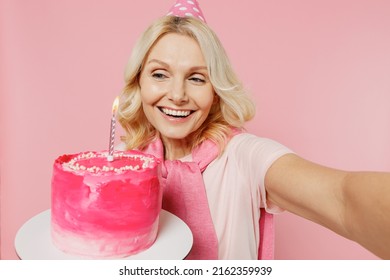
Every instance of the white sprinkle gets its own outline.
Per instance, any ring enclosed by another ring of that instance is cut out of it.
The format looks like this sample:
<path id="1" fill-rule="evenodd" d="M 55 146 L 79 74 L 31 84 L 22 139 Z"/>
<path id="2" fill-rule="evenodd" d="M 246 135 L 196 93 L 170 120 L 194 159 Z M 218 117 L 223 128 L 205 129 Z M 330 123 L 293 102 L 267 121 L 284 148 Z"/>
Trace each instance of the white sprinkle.
<path id="1" fill-rule="evenodd" d="M 140 168 L 144 169 L 148 168 L 151 164 L 155 162 L 153 158 L 147 156 L 135 154 L 126 154 L 122 152 L 115 152 L 114 155 L 117 159 L 127 158 L 128 159 L 140 160 L 142 168 L 138 165 L 134 166 L 128 165 L 118 168 L 103 166 L 102 168 L 95 166 L 86 167 L 86 166 L 80 164 L 78 161 L 86 159 L 95 158 L 99 157 L 102 158 L 106 158 L 108 154 L 107 152 L 97 153 L 91 152 L 87 152 L 78 155 L 72 159 L 67 162 L 62 164 L 65 167 L 71 169 L 69 170 L 78 171 L 83 170 L 95 174 L 101 172 L 108 172 L 113 171 L 116 173 L 121 173 L 128 170 L 139 170 Z"/>

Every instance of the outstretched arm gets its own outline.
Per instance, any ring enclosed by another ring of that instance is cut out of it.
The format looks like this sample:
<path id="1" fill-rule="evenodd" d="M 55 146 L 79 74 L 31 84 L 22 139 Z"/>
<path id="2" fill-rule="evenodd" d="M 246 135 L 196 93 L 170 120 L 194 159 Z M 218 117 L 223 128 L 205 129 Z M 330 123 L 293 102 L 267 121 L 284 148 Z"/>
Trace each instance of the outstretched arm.
<path id="1" fill-rule="evenodd" d="M 390 173 L 370 172 L 348 172 L 325 167 L 308 161 L 293 154 L 289 154 L 280 158 L 271 166 L 266 175 L 265 184 L 268 200 L 284 209 L 322 225 L 347 238 L 357 242 L 380 257 L 386 259 L 390 259 Z"/>

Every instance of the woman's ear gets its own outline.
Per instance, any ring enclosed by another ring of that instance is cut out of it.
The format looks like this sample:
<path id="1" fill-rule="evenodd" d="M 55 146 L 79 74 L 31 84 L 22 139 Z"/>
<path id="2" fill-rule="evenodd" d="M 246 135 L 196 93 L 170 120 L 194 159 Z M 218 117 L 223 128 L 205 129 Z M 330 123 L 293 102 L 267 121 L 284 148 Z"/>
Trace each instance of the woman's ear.
<path id="1" fill-rule="evenodd" d="M 220 98 L 215 92 L 214 94 L 213 105 L 217 104 L 218 102 L 219 104 Z"/>

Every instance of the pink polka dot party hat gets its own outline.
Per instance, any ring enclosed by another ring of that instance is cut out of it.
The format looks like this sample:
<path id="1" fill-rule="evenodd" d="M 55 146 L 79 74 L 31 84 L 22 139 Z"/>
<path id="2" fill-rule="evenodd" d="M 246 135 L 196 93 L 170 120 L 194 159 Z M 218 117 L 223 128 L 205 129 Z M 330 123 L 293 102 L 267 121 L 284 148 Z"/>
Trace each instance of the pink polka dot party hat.
<path id="1" fill-rule="evenodd" d="M 170 15 L 180 17 L 186 17 L 191 16 L 199 19 L 204 22 L 206 22 L 202 12 L 199 5 L 198 1 L 194 0 L 177 0 L 173 7 L 170 9 L 167 15 L 169 16 Z"/>

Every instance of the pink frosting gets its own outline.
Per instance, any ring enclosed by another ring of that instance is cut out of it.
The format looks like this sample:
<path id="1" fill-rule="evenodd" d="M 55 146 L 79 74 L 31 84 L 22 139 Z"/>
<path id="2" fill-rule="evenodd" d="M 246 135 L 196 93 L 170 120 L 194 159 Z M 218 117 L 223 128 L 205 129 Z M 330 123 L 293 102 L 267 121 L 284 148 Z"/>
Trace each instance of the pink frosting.
<path id="1" fill-rule="evenodd" d="M 128 256 L 144 250 L 152 245 L 157 235 L 162 193 L 158 179 L 158 167 L 159 161 L 153 156 L 134 151 L 127 152 L 116 152 L 113 162 L 107 161 L 107 152 L 88 152 L 72 155 L 64 155 L 57 158 L 54 164 L 52 183 L 52 198 L 51 217 L 52 240 L 55 246 L 68 253 L 87 256 L 93 258 L 108 257 L 112 258 Z"/>

